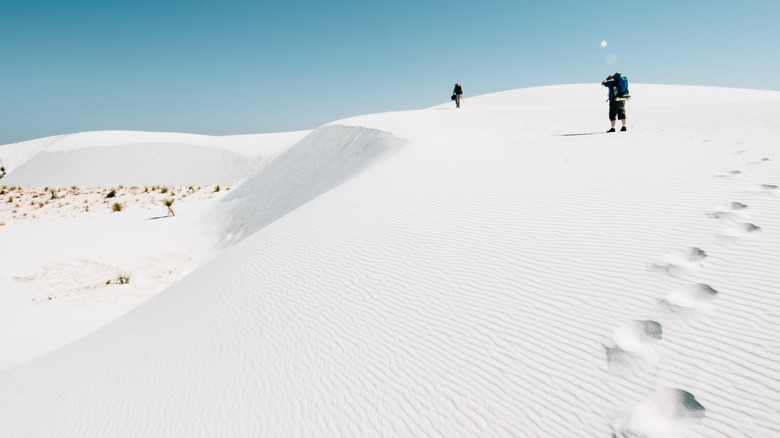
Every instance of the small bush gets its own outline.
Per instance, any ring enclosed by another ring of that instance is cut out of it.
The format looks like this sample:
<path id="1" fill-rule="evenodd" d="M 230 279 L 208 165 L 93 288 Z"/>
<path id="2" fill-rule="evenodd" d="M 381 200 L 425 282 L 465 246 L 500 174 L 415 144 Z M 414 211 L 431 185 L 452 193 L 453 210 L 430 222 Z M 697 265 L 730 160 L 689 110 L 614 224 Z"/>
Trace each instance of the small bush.
<path id="1" fill-rule="evenodd" d="M 106 198 L 111 198 L 115 197 L 116 193 L 115 189 L 112 188 L 105 197 Z"/>
<path id="2" fill-rule="evenodd" d="M 121 203 L 115 202 L 111 207 L 113 211 L 118 212 L 122 211 L 124 208 Z"/>
<path id="3" fill-rule="evenodd" d="M 168 209 L 169 215 L 174 216 L 175 216 L 175 214 L 172 208 L 173 202 L 174 204 L 174 199 L 165 199 L 164 201 L 163 199 L 163 203 Z"/>
<path id="4" fill-rule="evenodd" d="M 108 280 L 105 285 L 114 284 L 129 284 L 130 280 L 129 276 L 127 275 L 122 274 L 115 279 L 113 280 Z"/>

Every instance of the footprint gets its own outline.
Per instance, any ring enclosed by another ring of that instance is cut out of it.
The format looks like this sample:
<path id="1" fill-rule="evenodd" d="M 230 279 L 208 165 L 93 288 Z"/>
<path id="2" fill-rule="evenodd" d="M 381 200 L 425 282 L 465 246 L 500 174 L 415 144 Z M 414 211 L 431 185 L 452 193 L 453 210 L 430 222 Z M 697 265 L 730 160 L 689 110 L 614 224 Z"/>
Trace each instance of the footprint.
<path id="1" fill-rule="evenodd" d="M 778 189 L 778 185 L 766 184 L 760 184 L 756 185 L 749 186 L 746 190 L 747 192 L 756 193 L 770 193 Z"/>
<path id="2" fill-rule="evenodd" d="M 708 216 L 716 219 L 730 221 L 736 220 L 740 217 L 741 211 L 747 209 L 748 205 L 738 202 L 729 202 L 727 203 L 719 204 L 714 207 L 711 212 L 708 213 Z"/>
<path id="3" fill-rule="evenodd" d="M 638 436 L 650 438 L 663 438 L 675 436 L 687 436 L 687 430 L 702 422 L 706 414 L 706 409 L 698 402 L 693 394 L 684 390 L 671 388 L 659 388 L 652 393 L 639 403 L 628 416 L 617 420 L 613 423 L 614 437 L 634 437 Z"/>
<path id="4" fill-rule="evenodd" d="M 725 173 L 720 174 L 716 174 L 715 176 L 720 178 L 729 179 L 741 178 L 745 176 L 741 171 L 735 170 L 733 171 L 729 171 Z"/>
<path id="5" fill-rule="evenodd" d="M 613 373 L 626 376 L 631 374 L 638 370 L 654 365 L 658 362 L 658 354 L 655 346 L 662 338 L 663 333 L 661 324 L 651 320 L 644 320 L 640 321 L 633 321 L 623 324 L 616 329 L 611 339 L 603 344 L 606 352 L 608 366 Z"/>
<path id="6" fill-rule="evenodd" d="M 705 313 L 709 310 L 712 301 L 716 299 L 719 292 L 708 285 L 699 283 L 684 286 L 672 292 L 664 299 L 659 301 L 659 305 L 662 313 L 667 316 L 686 322 L 692 322 L 697 319 L 698 315 L 703 312 Z"/>
<path id="7" fill-rule="evenodd" d="M 761 227 L 751 223 L 747 223 L 733 222 L 728 225 L 728 228 L 717 236 L 721 243 L 732 243 L 750 234 L 761 230 Z"/>
<path id="8" fill-rule="evenodd" d="M 680 277 L 692 272 L 699 270 L 701 267 L 701 262 L 708 256 L 706 252 L 697 247 L 692 247 L 679 250 L 673 251 L 664 258 L 655 262 L 652 266 L 654 270 L 664 272 L 673 277 Z"/>

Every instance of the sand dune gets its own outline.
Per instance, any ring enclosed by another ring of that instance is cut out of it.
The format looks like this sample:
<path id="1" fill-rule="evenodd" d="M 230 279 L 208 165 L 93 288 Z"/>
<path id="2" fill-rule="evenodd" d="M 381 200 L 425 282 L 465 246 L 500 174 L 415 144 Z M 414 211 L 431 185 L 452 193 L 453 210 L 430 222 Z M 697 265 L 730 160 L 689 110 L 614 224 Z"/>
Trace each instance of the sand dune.
<path id="1" fill-rule="evenodd" d="M 69 135 L 5 146 L 9 150 L 3 154 L 9 174 L 2 181 L 4 185 L 18 185 L 44 187 L 68 187 L 73 186 L 94 187 L 168 185 L 232 185 L 261 168 L 280 152 L 302 138 L 307 132 L 248 136 L 211 137 L 186 134 L 164 134 L 118 131 L 107 131 Z"/>
<path id="2" fill-rule="evenodd" d="M 131 312 L 66 347 L 0 372 L 0 422 L 11 436 L 321 436 L 439 436 L 770 437 L 780 434 L 779 318 L 780 248 L 780 159 L 777 148 L 780 93 L 637 84 L 629 109 L 629 132 L 606 135 L 604 94 L 597 85 L 544 87 L 465 99 L 459 111 L 446 104 L 425 110 L 371 115 L 339 121 L 314 131 L 224 197 L 204 205 L 200 223 L 219 228 L 209 235 L 220 253 Z"/>

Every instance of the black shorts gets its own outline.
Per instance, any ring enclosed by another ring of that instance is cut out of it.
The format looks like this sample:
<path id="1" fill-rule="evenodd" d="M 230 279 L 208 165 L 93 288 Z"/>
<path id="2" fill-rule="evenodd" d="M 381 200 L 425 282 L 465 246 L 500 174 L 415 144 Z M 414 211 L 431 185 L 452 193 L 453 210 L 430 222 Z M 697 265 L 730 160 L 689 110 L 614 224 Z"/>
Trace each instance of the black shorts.
<path id="1" fill-rule="evenodd" d="M 621 120 L 626 119 L 625 105 L 625 101 L 618 101 L 610 100 L 609 113 L 609 120 L 616 120 L 620 119 Z"/>

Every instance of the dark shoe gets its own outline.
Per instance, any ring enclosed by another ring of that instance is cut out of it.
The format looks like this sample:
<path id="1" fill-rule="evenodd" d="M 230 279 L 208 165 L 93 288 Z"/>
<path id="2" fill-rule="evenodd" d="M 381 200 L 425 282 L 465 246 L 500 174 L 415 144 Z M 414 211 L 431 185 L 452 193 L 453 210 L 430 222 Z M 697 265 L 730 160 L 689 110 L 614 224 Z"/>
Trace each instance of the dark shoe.
<path id="1" fill-rule="evenodd" d="M 619 130 L 622 131 L 627 131 L 627 130 L 626 126 L 624 126 Z"/>
<path id="2" fill-rule="evenodd" d="M 612 128 L 610 129 L 607 131 L 606 131 L 607 133 L 616 132 L 615 129 L 616 128 Z"/>

